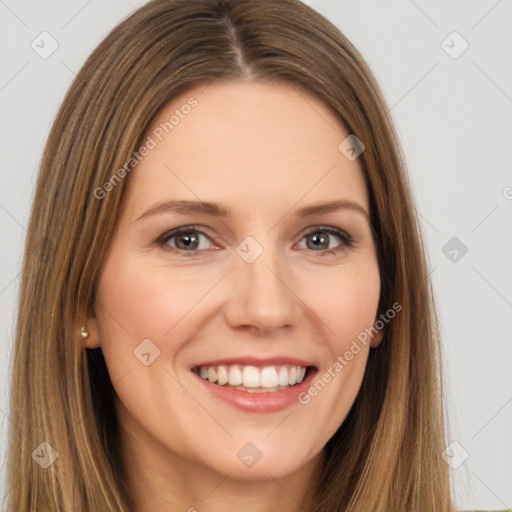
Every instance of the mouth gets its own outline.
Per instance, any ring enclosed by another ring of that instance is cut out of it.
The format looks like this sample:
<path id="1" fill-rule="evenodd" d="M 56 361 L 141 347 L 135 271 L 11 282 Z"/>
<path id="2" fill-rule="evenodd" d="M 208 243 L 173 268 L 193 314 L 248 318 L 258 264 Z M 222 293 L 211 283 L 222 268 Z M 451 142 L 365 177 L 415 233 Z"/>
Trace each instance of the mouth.
<path id="1" fill-rule="evenodd" d="M 309 388 L 317 371 L 317 367 L 307 361 L 293 358 L 282 357 L 264 360 L 249 358 L 203 362 L 190 368 L 192 373 L 197 377 L 196 381 L 202 386 L 198 389 L 206 390 L 209 396 L 245 412 L 270 413 L 282 410 L 299 402 L 299 396 Z"/>
<path id="2" fill-rule="evenodd" d="M 223 364 L 219 365 L 201 365 L 195 367 L 191 370 L 203 379 L 218 386 L 227 387 L 250 393 L 272 393 L 282 391 L 301 384 L 314 369 L 314 366 L 305 366 L 289 364 L 258 366 L 254 365 L 232 364 Z"/>

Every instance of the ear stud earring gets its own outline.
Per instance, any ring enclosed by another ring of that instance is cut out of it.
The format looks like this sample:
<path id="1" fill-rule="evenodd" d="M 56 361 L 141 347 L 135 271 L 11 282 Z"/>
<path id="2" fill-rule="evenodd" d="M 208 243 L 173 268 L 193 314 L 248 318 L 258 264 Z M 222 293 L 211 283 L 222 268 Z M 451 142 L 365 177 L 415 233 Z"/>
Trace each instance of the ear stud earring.
<path id="1" fill-rule="evenodd" d="M 86 326 L 82 326 L 81 331 L 81 337 L 85 339 L 88 338 L 89 334 L 86 328 Z"/>

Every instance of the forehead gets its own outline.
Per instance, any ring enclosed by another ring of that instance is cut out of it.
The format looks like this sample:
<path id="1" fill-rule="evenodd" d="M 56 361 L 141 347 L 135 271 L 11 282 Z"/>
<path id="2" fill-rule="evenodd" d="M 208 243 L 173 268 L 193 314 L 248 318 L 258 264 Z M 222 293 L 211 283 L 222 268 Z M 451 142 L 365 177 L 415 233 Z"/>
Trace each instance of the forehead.
<path id="1" fill-rule="evenodd" d="M 155 116 L 144 137 L 153 147 L 132 172 L 129 190 L 130 200 L 145 205 L 149 201 L 174 199 L 211 200 L 239 204 L 254 208 L 257 204 L 270 207 L 285 203 L 290 206 L 306 195 L 311 201 L 350 198 L 367 207 L 367 192 L 359 162 L 350 160 L 337 148 L 349 134 L 327 106 L 314 96 L 294 86 L 284 83 L 263 84 L 245 81 L 214 82 L 213 84 L 193 88 L 171 100 Z"/>

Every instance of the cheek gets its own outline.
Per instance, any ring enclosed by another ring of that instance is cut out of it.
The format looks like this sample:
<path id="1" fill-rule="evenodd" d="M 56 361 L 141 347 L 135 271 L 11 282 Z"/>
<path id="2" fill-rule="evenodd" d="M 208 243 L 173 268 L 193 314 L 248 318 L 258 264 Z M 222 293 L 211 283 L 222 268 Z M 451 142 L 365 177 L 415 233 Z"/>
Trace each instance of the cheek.
<path id="1" fill-rule="evenodd" d="M 380 294 L 380 277 L 377 263 L 373 259 L 358 265 L 354 265 L 336 269 L 330 275 L 311 281 L 315 284 L 310 286 L 310 291 L 306 292 L 311 306 L 319 315 L 328 328 L 334 342 L 340 348 L 355 338 L 365 329 L 373 325 L 375 321 Z"/>
<path id="2" fill-rule="evenodd" d="M 320 369 L 308 391 L 299 400 L 307 407 L 310 415 L 317 418 L 325 418 L 323 424 L 326 432 L 333 434 L 346 417 L 358 393 L 364 374 L 370 347 L 370 338 L 364 331 L 374 325 L 380 294 L 380 276 L 377 262 L 371 257 L 362 259 L 353 264 L 337 268 L 328 278 L 324 276 L 316 282 L 316 287 L 312 286 L 308 296 L 312 299 L 308 304 L 318 313 L 323 323 L 322 327 L 324 335 L 320 349 L 325 351 L 325 365 Z"/>
<path id="3" fill-rule="evenodd" d="M 104 308 L 104 313 L 101 317 L 102 333 L 107 340 L 115 332 L 117 337 L 127 337 L 129 332 L 131 339 L 142 339 L 149 338 L 159 339 L 171 330 L 176 323 L 188 313 L 213 284 L 197 279 L 197 271 L 180 269 L 173 271 L 164 267 L 146 267 L 139 262 L 127 258 L 125 261 L 106 265 L 98 286 L 98 301 Z"/>

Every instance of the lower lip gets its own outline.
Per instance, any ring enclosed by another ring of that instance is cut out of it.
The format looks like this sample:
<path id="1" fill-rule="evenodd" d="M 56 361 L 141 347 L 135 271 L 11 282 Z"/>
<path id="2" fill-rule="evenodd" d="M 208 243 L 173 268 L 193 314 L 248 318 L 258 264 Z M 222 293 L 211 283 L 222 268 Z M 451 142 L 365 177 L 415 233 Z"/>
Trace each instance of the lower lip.
<path id="1" fill-rule="evenodd" d="M 193 372 L 197 379 L 201 381 L 208 391 L 217 398 L 229 404 L 238 409 L 246 412 L 263 413 L 269 413 L 281 411 L 297 403 L 300 394 L 307 391 L 316 372 L 316 369 L 312 369 L 302 383 L 280 391 L 270 392 L 252 393 L 239 390 L 232 387 L 221 386 L 210 382 L 202 378 Z"/>

